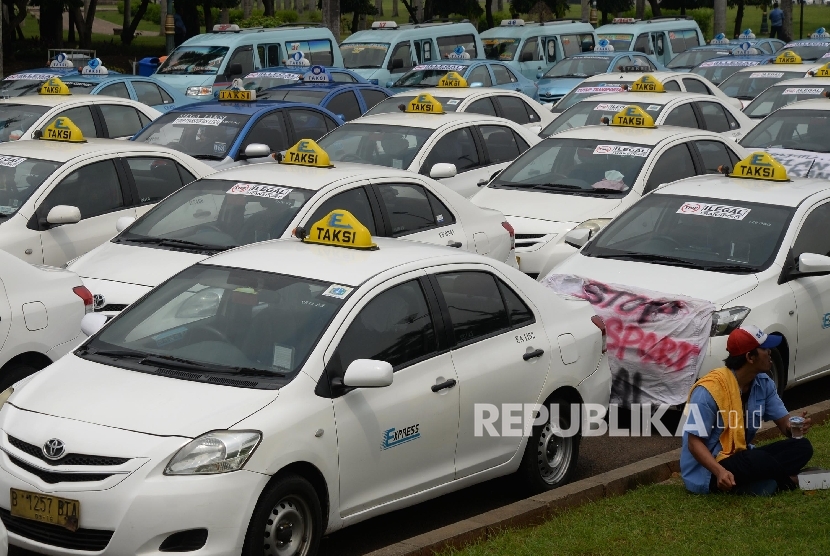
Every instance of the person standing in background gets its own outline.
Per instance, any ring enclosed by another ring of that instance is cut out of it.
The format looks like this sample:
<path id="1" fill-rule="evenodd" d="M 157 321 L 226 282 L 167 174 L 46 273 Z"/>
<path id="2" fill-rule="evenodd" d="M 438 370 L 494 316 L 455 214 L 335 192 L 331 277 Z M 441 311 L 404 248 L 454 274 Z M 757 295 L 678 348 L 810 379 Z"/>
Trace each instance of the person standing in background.
<path id="1" fill-rule="evenodd" d="M 782 34 L 783 20 L 784 15 L 783 11 L 779 8 L 779 4 L 777 2 L 773 4 L 773 10 L 769 13 L 770 29 L 770 38 L 779 38 L 784 41 Z"/>

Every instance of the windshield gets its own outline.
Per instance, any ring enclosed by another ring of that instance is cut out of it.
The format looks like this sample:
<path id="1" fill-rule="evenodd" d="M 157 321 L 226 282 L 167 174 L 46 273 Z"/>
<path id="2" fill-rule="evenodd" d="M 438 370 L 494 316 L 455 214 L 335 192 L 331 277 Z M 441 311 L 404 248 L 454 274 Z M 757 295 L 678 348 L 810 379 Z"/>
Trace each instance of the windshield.
<path id="1" fill-rule="evenodd" d="M 781 50 L 791 51 L 802 58 L 802 61 L 817 61 L 830 51 L 830 42 L 815 44 L 817 43 L 802 43 L 796 42 L 785 45 Z"/>
<path id="2" fill-rule="evenodd" d="M 559 132 L 578 127 L 598 125 L 602 123 L 601 118 L 605 117 L 610 120 L 617 113 L 632 105 L 640 107 L 656 120 L 664 107 L 664 105 L 649 103 L 635 103 L 629 102 L 625 103 L 613 102 L 583 101 L 572 106 L 558 117 L 539 134 L 543 137 L 549 136 Z"/>
<path id="3" fill-rule="evenodd" d="M 62 164 L 54 162 L 30 158 L 0 155 L 0 222 L 17 212 L 20 208 L 38 188 Z"/>
<path id="4" fill-rule="evenodd" d="M 217 74 L 223 60 L 230 48 L 223 46 L 182 46 L 174 51 L 157 70 L 157 74 Z"/>
<path id="5" fill-rule="evenodd" d="M 394 96 L 386 99 L 377 104 L 363 115 L 366 116 L 376 114 L 404 112 L 399 108 L 408 104 L 414 97 L 412 96 Z M 455 112 L 464 98 L 458 98 L 433 96 L 440 103 L 441 103 L 445 112 Z"/>
<path id="6" fill-rule="evenodd" d="M 200 251 L 207 250 L 217 251 L 248 244 L 282 237 L 287 227 L 304 204 L 313 196 L 314 192 L 288 185 L 284 186 L 262 185 L 215 179 L 200 179 L 176 192 L 154 208 L 113 241 L 158 246 L 164 248 Z M 298 174 L 297 181 L 302 179 Z"/>
<path id="7" fill-rule="evenodd" d="M 142 372 L 162 374 L 182 379 L 245 387 L 273 388 L 285 383 L 274 385 L 274 379 L 290 379 L 297 374 L 344 301 L 343 297 L 327 294 L 332 284 L 304 278 L 242 269 L 235 269 L 197 264 L 181 272 L 124 311 L 96 337 L 85 346 L 81 356 Z M 222 374 L 239 376 L 237 380 L 217 378 Z M 186 372 L 171 374 L 169 370 Z"/>
<path id="8" fill-rule="evenodd" d="M 494 38 L 482 38 L 482 42 L 484 46 L 485 58 L 493 60 L 513 60 L 519 44 L 520 39 L 516 38 Z"/>
<path id="9" fill-rule="evenodd" d="M 623 91 L 622 83 L 592 83 L 584 84 L 574 89 L 566 95 L 550 110 L 554 113 L 558 113 L 562 112 L 568 108 L 584 99 L 595 95 Z"/>
<path id="10" fill-rule="evenodd" d="M 387 43 L 345 43 L 340 45 L 340 49 L 343 59 L 345 68 L 354 69 L 370 69 L 382 67 L 388 50 L 390 45 Z"/>
<path id="11" fill-rule="evenodd" d="M 354 123 L 340 126 L 319 140 L 319 146 L 328 153 L 332 161 L 353 162 L 403 169 L 408 169 L 428 138 L 434 133 L 434 129 Z"/>
<path id="12" fill-rule="evenodd" d="M 0 82 L 0 98 L 11 98 L 28 94 L 36 94 L 44 82 L 57 76 L 53 74 L 41 73 L 25 73 L 21 74 L 15 74 L 8 76 Z"/>
<path id="13" fill-rule="evenodd" d="M 446 64 L 439 64 L 441 65 L 417 66 L 411 71 L 405 74 L 394 83 L 392 87 L 436 87 L 440 79 L 446 75 L 450 71 L 458 72 L 463 77 L 468 67 L 464 65 Z"/>
<path id="14" fill-rule="evenodd" d="M 721 83 L 719 87 L 727 96 L 743 100 L 752 100 L 765 89 L 783 80 L 788 79 L 801 78 L 805 76 L 805 71 L 787 71 L 770 69 L 768 65 L 763 68 L 760 68 L 756 71 L 745 71 L 736 73 L 726 80 Z"/>
<path id="15" fill-rule="evenodd" d="M 644 261 L 649 263 L 691 267 L 706 270 L 734 272 L 757 272 L 769 266 L 774 259 L 793 213 L 794 208 L 732 200 L 653 194 L 644 197 L 602 230 L 597 237 L 582 250 L 582 254 L 591 257 Z"/>
<path id="16" fill-rule="evenodd" d="M 748 148 L 784 148 L 824 153 L 830 153 L 830 135 L 828 131 L 830 123 L 830 111 L 818 110 L 805 110 L 790 109 L 779 111 L 766 117 L 740 141 L 741 145 Z"/>
<path id="17" fill-rule="evenodd" d="M 243 78 L 243 87 L 248 90 L 256 90 L 258 93 L 263 90 L 282 85 L 297 83 L 300 79 L 301 75 L 297 73 L 286 72 L 282 71 L 263 71 L 259 72 L 254 72 L 247 75 Z"/>
<path id="18" fill-rule="evenodd" d="M 317 105 L 328 95 L 329 91 L 325 91 L 302 89 L 283 88 L 285 89 L 265 91 L 256 97 L 259 99 L 268 100 L 282 100 L 307 103 Z"/>
<path id="19" fill-rule="evenodd" d="M 199 159 L 210 160 L 223 160 L 241 130 L 250 118 L 250 115 L 206 112 L 176 112 L 166 114 L 157 119 L 135 137 L 136 141 L 172 148 Z"/>
<path id="20" fill-rule="evenodd" d="M 497 176 L 490 186 L 499 188 L 531 190 L 585 196 L 622 197 L 631 189 L 652 148 L 648 146 L 591 139 L 578 140 L 550 138 L 545 140 L 528 150 Z"/>
<path id="21" fill-rule="evenodd" d="M 707 79 L 715 85 L 719 85 L 728 78 L 743 68 L 750 66 L 759 65 L 758 62 L 749 62 L 739 65 L 721 65 L 722 62 L 711 61 L 713 62 L 704 62 L 699 66 L 690 71 Z"/>
<path id="22" fill-rule="evenodd" d="M 629 51 L 633 35 L 631 34 L 597 34 L 598 39 L 607 39 L 615 51 Z"/>
<path id="23" fill-rule="evenodd" d="M 23 104 L 0 103 L 0 142 L 6 142 L 19 139 L 36 121 L 46 113 L 49 107 Z"/>
<path id="24" fill-rule="evenodd" d="M 545 78 L 552 77 L 587 77 L 606 72 L 613 58 L 609 57 L 593 56 L 583 56 L 565 59 L 559 62 L 548 70 L 544 75 Z M 621 60 L 621 63 L 626 63 L 626 60 Z"/>
<path id="25" fill-rule="evenodd" d="M 754 101 L 747 106 L 743 111 L 751 118 L 762 119 L 779 108 L 798 101 L 822 98 L 824 94 L 830 90 L 830 84 L 824 85 L 820 85 L 818 80 L 810 85 L 795 86 L 779 85 L 771 87 L 756 97 Z"/>
<path id="26" fill-rule="evenodd" d="M 687 68 L 691 68 L 712 58 L 729 55 L 729 51 L 707 50 L 691 50 L 681 53 L 674 57 L 667 65 L 668 69 Z"/>

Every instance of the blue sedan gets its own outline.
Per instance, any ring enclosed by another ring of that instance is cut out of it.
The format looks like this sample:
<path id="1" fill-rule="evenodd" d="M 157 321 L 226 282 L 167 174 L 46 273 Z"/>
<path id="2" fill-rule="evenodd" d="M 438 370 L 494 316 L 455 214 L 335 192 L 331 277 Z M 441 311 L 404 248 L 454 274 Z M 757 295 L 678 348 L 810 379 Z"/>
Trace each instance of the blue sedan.
<path id="1" fill-rule="evenodd" d="M 253 163 L 272 161 L 270 154 L 288 149 L 302 139 L 318 139 L 341 124 L 342 120 L 329 111 L 314 104 L 266 100 L 257 100 L 250 102 L 234 102 L 211 100 L 173 109 L 161 116 L 135 135 L 131 140 L 173 148 L 201 160 L 218 169 Z"/>
<path id="2" fill-rule="evenodd" d="M 735 38 L 727 44 L 713 44 L 691 48 L 677 55 L 667 64 L 667 68 L 674 71 L 690 71 L 695 67 L 711 59 L 732 55 L 741 55 L 745 53 L 739 47 L 745 43 L 749 43 L 757 52 L 749 55 L 771 55 L 784 45 L 784 42 L 777 39 L 765 38 L 761 39 L 754 39 L 738 42 Z"/>
<path id="3" fill-rule="evenodd" d="M 380 102 L 391 96 L 389 91 L 379 86 L 367 83 L 363 84 L 325 83 L 300 83 L 275 87 L 257 94 L 257 99 L 293 101 L 314 104 L 327 109 L 345 121 L 349 121 L 360 117 L 368 110 Z"/>
<path id="4" fill-rule="evenodd" d="M 387 87 L 394 93 L 402 92 L 420 88 L 431 88 L 437 86 L 439 80 L 450 71 L 459 73 L 467 82 L 471 86 L 495 87 L 521 92 L 538 101 L 538 88 L 535 82 L 514 71 L 507 65 L 501 62 L 491 60 L 471 59 L 447 59 L 427 62 L 418 65 L 394 82 L 388 82 Z"/>

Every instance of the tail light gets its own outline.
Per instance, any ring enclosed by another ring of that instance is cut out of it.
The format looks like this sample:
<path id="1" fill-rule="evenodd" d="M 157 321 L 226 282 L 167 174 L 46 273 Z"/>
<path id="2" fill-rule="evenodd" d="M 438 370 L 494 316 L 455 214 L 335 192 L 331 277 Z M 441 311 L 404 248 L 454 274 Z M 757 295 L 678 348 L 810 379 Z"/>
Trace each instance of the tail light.
<path id="1" fill-rule="evenodd" d="M 84 304 L 85 314 L 90 313 L 94 311 L 94 305 L 93 294 L 84 286 L 73 287 L 73 292 L 79 297 L 81 298 Z"/>
<path id="2" fill-rule="evenodd" d="M 591 317 L 591 322 L 599 328 L 601 332 L 602 342 L 602 352 L 604 355 L 607 351 L 607 335 L 606 326 L 603 319 L 599 316 L 596 315 Z"/>
<path id="3" fill-rule="evenodd" d="M 501 223 L 502 225 L 508 233 L 511 239 L 511 249 L 515 249 L 515 231 L 511 224 L 509 222 L 505 221 Z"/>

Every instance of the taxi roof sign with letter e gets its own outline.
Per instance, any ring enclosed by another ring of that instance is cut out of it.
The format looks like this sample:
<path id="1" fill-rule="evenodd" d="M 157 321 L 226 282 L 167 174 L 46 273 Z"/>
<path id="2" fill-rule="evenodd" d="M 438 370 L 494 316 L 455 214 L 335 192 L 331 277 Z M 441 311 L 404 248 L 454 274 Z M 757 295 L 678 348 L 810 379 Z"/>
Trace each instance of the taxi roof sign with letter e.
<path id="1" fill-rule="evenodd" d="M 738 162 L 729 177 L 756 179 L 780 182 L 789 181 L 785 167 L 766 152 L 755 152 L 744 159 Z"/>
<path id="2" fill-rule="evenodd" d="M 55 58 L 50 64 L 50 68 L 68 68 L 70 69 L 74 67 L 72 61 L 68 59 L 67 55 L 64 53 L 59 53 Z"/>
<path id="3" fill-rule="evenodd" d="M 830 38 L 830 33 L 826 32 L 825 28 L 821 27 L 811 34 L 810 38 L 813 39 L 821 39 Z"/>
<path id="4" fill-rule="evenodd" d="M 86 142 L 80 129 L 68 118 L 63 116 L 57 118 L 43 130 L 42 134 L 39 138 L 43 140 L 68 142 L 73 143 L 81 143 Z"/>
<path id="5" fill-rule="evenodd" d="M 459 73 L 451 71 L 449 72 L 439 80 L 437 87 L 442 88 L 464 88 L 468 87 L 468 83 Z"/>
<path id="6" fill-rule="evenodd" d="M 830 77 L 830 61 L 828 63 L 813 71 L 812 74 L 815 77 Z"/>
<path id="7" fill-rule="evenodd" d="M 730 43 L 729 39 L 727 39 L 724 33 L 720 33 L 714 37 L 710 42 L 709 44 L 714 45 L 730 44 Z"/>
<path id="8" fill-rule="evenodd" d="M 286 151 L 284 155 L 279 161 L 281 164 L 290 165 L 296 165 L 323 168 L 330 168 L 334 166 L 331 163 L 330 158 L 326 151 L 319 146 L 314 140 L 308 139 L 303 139 Z"/>
<path id="9" fill-rule="evenodd" d="M 655 78 L 650 74 L 646 74 L 641 77 L 632 83 L 630 91 L 635 92 L 646 92 L 663 93 L 665 90 L 662 83 Z"/>
<path id="10" fill-rule="evenodd" d="M 419 113 L 444 114 L 443 107 L 441 103 L 431 95 L 428 93 L 418 95 L 407 104 L 405 112 L 410 113 Z"/>
<path id="11" fill-rule="evenodd" d="M 68 88 L 59 78 L 55 77 L 46 81 L 41 87 L 39 91 L 39 95 L 72 95 Z"/>
<path id="12" fill-rule="evenodd" d="M 299 231 L 298 235 L 304 243 L 310 243 L 364 250 L 378 250 L 377 245 L 372 242 L 371 233 L 359 220 L 348 211 L 341 209 L 336 209 L 315 223 L 306 231 Z"/>
<path id="13" fill-rule="evenodd" d="M 788 50 L 783 52 L 776 57 L 774 63 L 777 64 L 801 64 L 803 59 L 792 51 Z"/>
<path id="14" fill-rule="evenodd" d="M 656 126 L 651 115 L 647 114 L 641 107 L 634 105 L 630 105 L 619 112 L 615 114 L 611 122 L 611 126 L 650 128 L 655 128 Z"/>
<path id="15" fill-rule="evenodd" d="M 323 65 L 314 65 L 310 67 L 309 71 L 303 74 L 302 79 L 305 82 L 326 83 L 334 81 L 332 76 Z"/>
<path id="16" fill-rule="evenodd" d="M 234 79 L 230 88 L 219 91 L 218 101 L 250 102 L 256 100 L 256 92 L 253 90 L 245 90 L 241 79 Z"/>

